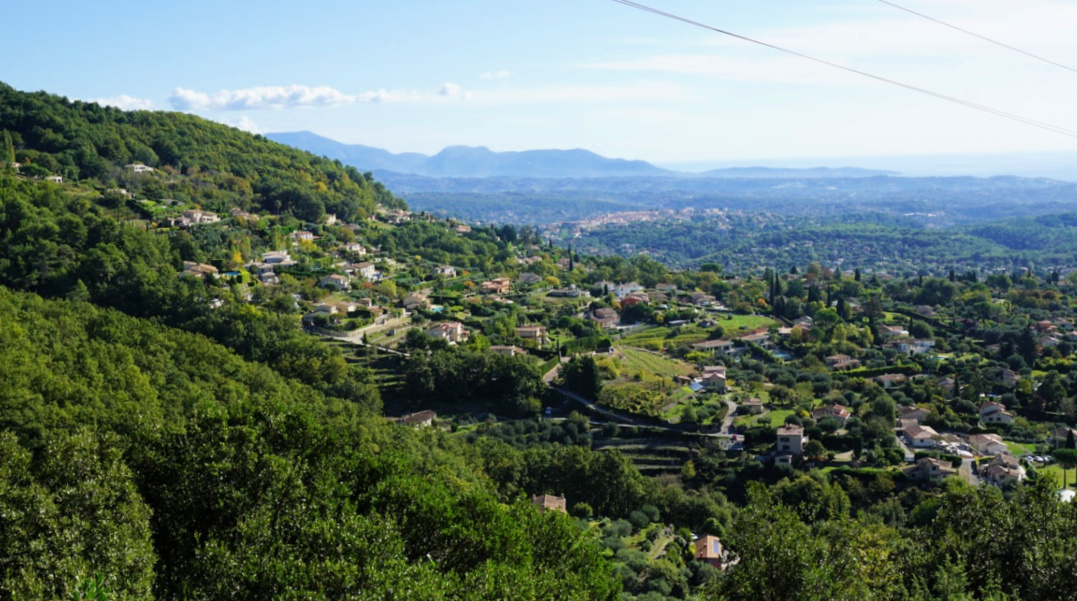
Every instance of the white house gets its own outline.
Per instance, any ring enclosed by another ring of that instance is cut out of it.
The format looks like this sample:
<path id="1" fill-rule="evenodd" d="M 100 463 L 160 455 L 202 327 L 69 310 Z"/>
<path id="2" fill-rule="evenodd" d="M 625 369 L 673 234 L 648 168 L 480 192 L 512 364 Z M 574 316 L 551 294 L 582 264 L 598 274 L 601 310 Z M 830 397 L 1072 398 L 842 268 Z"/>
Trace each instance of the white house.
<path id="1" fill-rule="evenodd" d="M 897 343 L 898 350 L 903 353 L 911 355 L 918 354 L 924 354 L 933 351 L 935 344 L 935 340 L 925 339 L 917 339 L 913 340 L 901 341 Z"/>
<path id="2" fill-rule="evenodd" d="M 739 339 L 747 343 L 753 343 L 764 349 L 771 350 L 775 348 L 775 344 L 771 341 L 769 333 L 765 332 L 757 332 L 742 336 Z"/>
<path id="3" fill-rule="evenodd" d="M 884 325 L 879 328 L 879 333 L 881 338 L 886 339 L 906 338 L 909 337 L 909 331 L 899 326 L 890 326 Z"/>
<path id="4" fill-rule="evenodd" d="M 426 334 L 432 337 L 445 340 L 452 344 L 465 341 L 469 338 L 469 333 L 460 322 L 441 322 L 426 330 Z"/>
<path id="5" fill-rule="evenodd" d="M 933 448 L 939 435 L 934 429 L 928 426 L 917 426 L 908 427 L 904 430 L 906 438 L 911 446 L 915 448 Z"/>
<path id="6" fill-rule="evenodd" d="M 292 232 L 289 236 L 292 240 L 297 242 L 302 241 L 314 241 L 314 236 L 312 232 L 304 230 L 300 230 L 298 231 Z"/>
<path id="7" fill-rule="evenodd" d="M 338 250 L 345 252 L 352 253 L 359 256 L 364 256 L 367 252 L 363 245 L 358 243 L 347 243 L 339 246 Z"/>
<path id="8" fill-rule="evenodd" d="M 987 424 L 1009 424 L 1013 423 L 1014 417 L 1013 413 L 1008 412 L 1003 404 L 995 402 L 988 402 L 981 405 L 980 410 L 980 417 L 981 421 Z"/>
<path id="9" fill-rule="evenodd" d="M 729 340 L 709 340 L 698 343 L 692 345 L 692 348 L 696 350 L 710 351 L 717 355 L 731 355 L 736 354 L 737 348 L 733 342 Z"/>
<path id="10" fill-rule="evenodd" d="M 1003 442 L 1000 436 L 996 434 L 977 434 L 969 436 L 969 446 L 980 455 L 992 456 L 1009 453 L 1009 449 Z"/>
<path id="11" fill-rule="evenodd" d="M 455 267 L 448 265 L 443 265 L 434 268 L 433 272 L 435 276 L 439 276 L 449 278 L 453 278 L 457 276 L 457 273 Z"/>
<path id="12" fill-rule="evenodd" d="M 333 289 L 338 291 L 350 289 L 350 282 L 346 276 L 338 274 L 333 274 L 323 278 L 319 281 L 319 285 L 323 287 Z"/>
<path id="13" fill-rule="evenodd" d="M 221 220 L 218 215 L 212 212 L 195 209 L 183 211 L 183 217 L 189 220 L 191 225 L 215 223 Z"/>
<path id="14" fill-rule="evenodd" d="M 263 254 L 263 262 L 270 265 L 286 266 L 295 264 L 295 262 L 290 256 L 289 251 L 283 250 L 285 251 L 268 251 Z"/>
<path id="15" fill-rule="evenodd" d="M 528 326 L 515 327 L 515 332 L 521 339 L 528 340 L 535 340 L 541 343 L 544 340 L 549 336 L 545 326 L 537 325 L 530 325 Z"/>
<path id="16" fill-rule="evenodd" d="M 645 290 L 641 285 L 636 282 L 627 282 L 629 283 L 618 284 L 610 287 L 610 290 L 619 300 L 631 294 Z"/>
<path id="17" fill-rule="evenodd" d="M 362 262 L 351 266 L 351 268 L 356 276 L 369 280 L 374 278 L 376 274 L 376 268 L 374 264 L 370 262 Z"/>
<path id="18" fill-rule="evenodd" d="M 797 456 L 803 455 L 803 446 L 808 440 L 802 427 L 797 425 L 788 425 L 777 429 L 777 451 L 780 453 L 788 453 Z"/>

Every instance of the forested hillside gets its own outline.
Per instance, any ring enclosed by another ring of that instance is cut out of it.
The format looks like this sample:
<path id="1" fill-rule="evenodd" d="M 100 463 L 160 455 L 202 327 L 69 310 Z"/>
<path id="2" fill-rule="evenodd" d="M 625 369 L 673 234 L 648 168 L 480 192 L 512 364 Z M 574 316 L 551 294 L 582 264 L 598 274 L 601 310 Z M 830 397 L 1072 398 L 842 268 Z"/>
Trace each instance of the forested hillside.
<path id="1" fill-rule="evenodd" d="M 109 187 L 120 185 L 132 191 L 144 189 L 180 200 L 195 201 L 212 210 L 226 210 L 234 206 L 275 212 L 289 212 L 300 218 L 315 221 L 328 211 L 348 220 L 371 214 L 377 204 L 400 204 L 381 184 L 349 167 L 193 115 L 145 111 L 127 112 L 93 103 L 74 101 L 41 92 L 24 94 L 0 82 L 0 130 L 6 131 L 0 158 L 24 163 L 23 171 L 31 175 L 54 173 L 70 180 L 95 180 Z M 124 166 L 139 163 L 162 171 L 136 174 Z"/>
<path id="2" fill-rule="evenodd" d="M 131 113 L 3 88 L 0 170 L 0 601 L 58 599 L 374 599 L 683 601 L 693 599 L 1051 601 L 1075 598 L 1074 552 L 1066 536 L 1077 523 L 1067 476 L 1076 465 L 1077 286 L 1063 259 L 1073 251 L 1070 217 L 982 224 L 947 242 L 912 217 L 864 212 L 835 224 L 818 217 L 725 210 L 608 236 L 609 245 L 631 257 L 586 255 L 595 238 L 569 231 L 563 246 L 529 226 L 467 224 L 413 212 L 364 174 L 195 117 L 165 113 Z M 678 270 L 637 251 L 654 236 L 700 267 Z M 993 270 L 959 269 L 961 253 L 972 254 Z M 928 273 L 903 277 L 905 265 Z"/>
<path id="3" fill-rule="evenodd" d="M 297 310 L 325 294 L 309 282 L 333 260 L 304 257 L 278 286 L 252 289 L 247 276 L 217 280 L 184 273 L 190 263 L 239 270 L 265 252 L 293 245 L 287 234 L 307 226 L 328 240 L 355 243 L 354 230 L 320 224 L 327 210 L 354 221 L 404 205 L 380 186 L 352 169 L 184 114 L 132 113 L 3 88 L 0 181 L 0 284 L 62 301 L 0 289 L 0 580 L 0 599 L 90 598 L 107 589 L 109 599 L 190 598 L 611 599 L 620 587 L 592 539 L 561 515 L 540 515 L 524 498 L 524 492 L 547 492 L 549 471 L 495 485 L 485 475 L 484 458 L 445 433 L 415 431 L 385 422 L 369 370 L 346 362 L 339 350 L 301 331 Z M 412 228 L 370 228 L 370 241 L 386 248 L 443 252 L 445 260 L 471 256 L 478 267 L 503 261 L 494 242 L 455 239 L 444 226 L 415 223 Z M 222 227 L 181 229 L 159 223 L 146 204 L 264 212 L 235 218 Z M 613 486 L 613 492 L 638 505 L 639 488 Z M 491 447 L 490 460 L 515 455 L 512 449 Z M 133 160 L 156 169 L 135 174 L 126 164 Z M 50 174 L 65 178 L 59 183 L 40 181 Z"/>
<path id="4" fill-rule="evenodd" d="M 363 417 L 355 405 L 332 398 L 243 360 L 203 337 L 155 325 L 83 303 L 50 301 L 0 290 L 0 492 L 0 599 L 61 598 L 97 572 L 105 576 L 113 599 L 186 598 L 465 599 L 610 599 L 616 587 L 593 543 L 585 541 L 565 517 L 537 514 L 528 504 L 502 504 L 458 448 L 436 434 L 389 425 L 379 418 Z"/>

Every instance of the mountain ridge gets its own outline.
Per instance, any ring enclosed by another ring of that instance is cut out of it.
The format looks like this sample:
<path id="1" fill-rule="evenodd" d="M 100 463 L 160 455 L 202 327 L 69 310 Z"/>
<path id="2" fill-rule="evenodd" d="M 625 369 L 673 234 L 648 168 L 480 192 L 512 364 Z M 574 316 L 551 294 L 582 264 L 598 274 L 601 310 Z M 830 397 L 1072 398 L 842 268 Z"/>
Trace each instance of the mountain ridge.
<path id="1" fill-rule="evenodd" d="M 359 144 L 345 144 L 309 131 L 266 133 L 268 139 L 340 161 L 364 171 L 381 171 L 436 178 L 478 178 L 501 177 L 560 178 L 634 177 L 735 178 L 789 178 L 872 177 L 882 175 L 897 175 L 898 172 L 847 167 L 836 168 L 820 167 L 805 169 L 758 167 L 743 167 L 711 170 L 701 173 L 681 172 L 658 167 L 646 161 L 605 157 L 585 149 L 542 149 L 519 151 L 494 151 L 485 146 L 450 145 L 433 155 L 409 152 L 396 154 L 383 149 Z"/>

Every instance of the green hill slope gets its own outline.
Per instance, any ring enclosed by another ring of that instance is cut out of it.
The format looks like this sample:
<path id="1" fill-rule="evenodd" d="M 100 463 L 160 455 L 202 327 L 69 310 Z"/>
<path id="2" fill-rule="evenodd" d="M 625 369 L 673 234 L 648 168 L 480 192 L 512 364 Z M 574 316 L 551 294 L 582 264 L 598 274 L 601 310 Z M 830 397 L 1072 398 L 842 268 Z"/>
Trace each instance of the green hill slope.
<path id="1" fill-rule="evenodd" d="M 527 503 L 504 506 L 454 450 L 445 450 L 441 436 L 362 417 L 354 405 L 329 398 L 257 364 L 248 363 L 205 338 L 79 303 L 52 301 L 0 289 L 0 471 L 0 598 L 62 598 L 92 574 L 101 573 L 113 599 L 185 598 L 424 599 L 611 599 L 616 584 L 597 550 L 566 517 L 535 512 Z"/>
<path id="2" fill-rule="evenodd" d="M 73 180 L 94 180 L 108 187 L 120 186 L 133 191 L 150 190 L 158 194 L 201 203 L 209 210 L 225 210 L 235 206 L 279 213 L 290 212 L 299 218 L 314 221 L 327 211 L 349 221 L 371 213 L 378 203 L 389 205 L 401 204 L 382 186 L 352 167 L 279 144 L 264 138 L 188 114 L 144 111 L 125 112 L 119 109 L 75 101 L 42 92 L 24 93 L 0 83 L 0 130 L 7 131 L 16 161 Z M 152 173 L 136 174 L 124 166 L 138 162 L 156 169 Z"/>

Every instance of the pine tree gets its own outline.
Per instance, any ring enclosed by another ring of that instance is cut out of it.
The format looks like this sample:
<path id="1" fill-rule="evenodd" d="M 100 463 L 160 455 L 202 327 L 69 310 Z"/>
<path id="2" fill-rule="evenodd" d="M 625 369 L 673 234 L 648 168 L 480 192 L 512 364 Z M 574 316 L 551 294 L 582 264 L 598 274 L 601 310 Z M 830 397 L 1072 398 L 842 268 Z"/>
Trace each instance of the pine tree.
<path id="1" fill-rule="evenodd" d="M 0 156 L 3 160 L 3 167 L 10 167 L 15 161 L 15 155 L 13 142 L 10 134 L 11 133 L 5 130 L 3 138 L 0 142 L 0 152 L 4 153 Z"/>
<path id="2" fill-rule="evenodd" d="M 861 272 L 859 267 L 857 267 L 854 272 L 854 281 L 859 282 L 861 281 Z"/>

